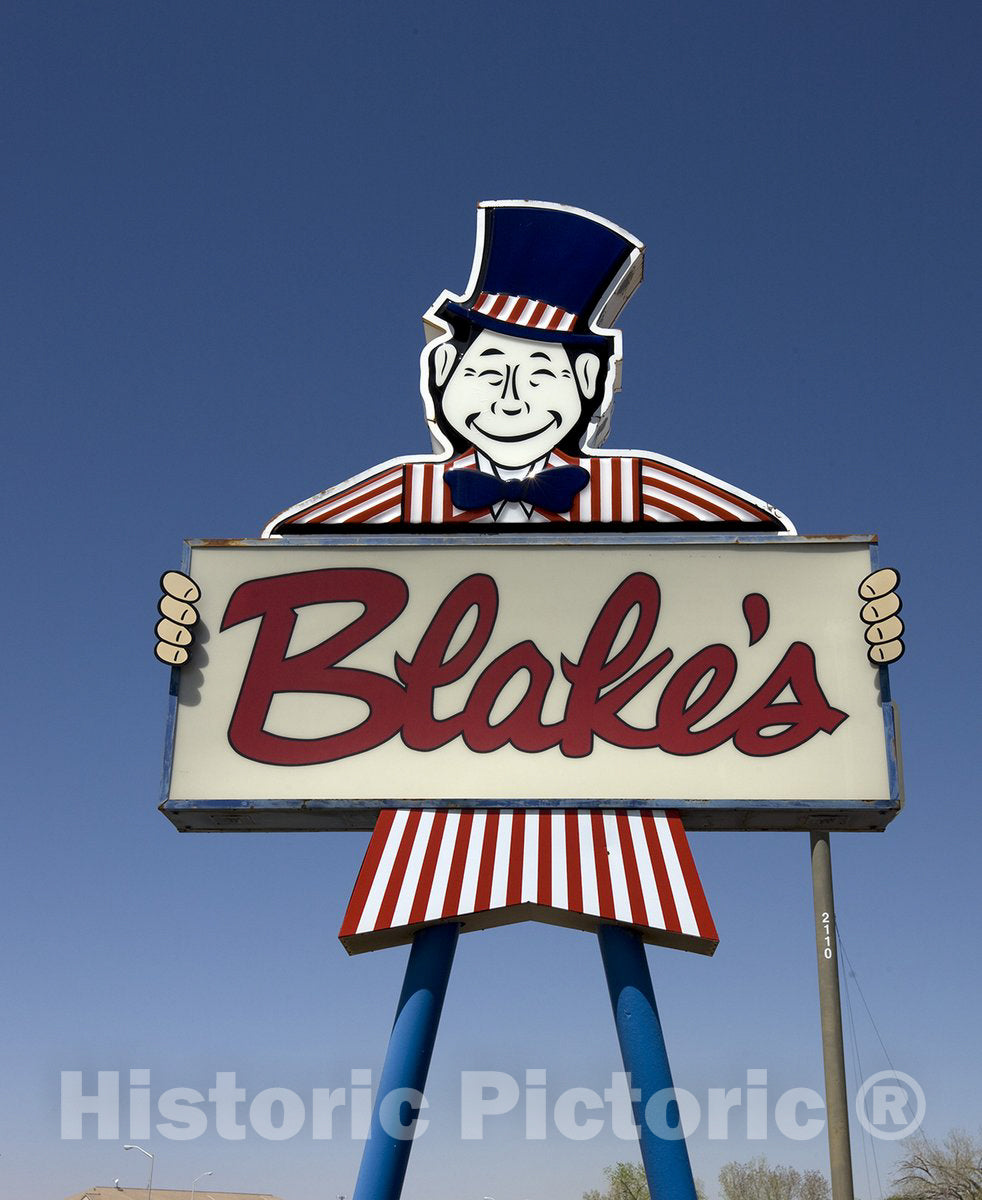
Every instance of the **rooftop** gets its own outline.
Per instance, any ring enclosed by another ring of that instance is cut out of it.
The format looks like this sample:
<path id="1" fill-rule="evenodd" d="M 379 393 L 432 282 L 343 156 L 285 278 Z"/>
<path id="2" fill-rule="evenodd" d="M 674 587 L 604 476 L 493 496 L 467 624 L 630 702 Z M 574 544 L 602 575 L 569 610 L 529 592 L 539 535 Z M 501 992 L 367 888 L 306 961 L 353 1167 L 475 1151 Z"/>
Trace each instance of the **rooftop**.
<path id="1" fill-rule="evenodd" d="M 146 1200 L 148 1189 L 144 1186 L 97 1186 L 78 1193 L 68 1198 L 68 1200 Z M 195 1200 L 279 1200 L 279 1198 L 266 1193 L 221 1192 L 205 1188 L 195 1188 L 194 1194 Z M 153 1187 L 153 1196 L 159 1200 L 191 1200 L 191 1189 L 168 1189 Z"/>

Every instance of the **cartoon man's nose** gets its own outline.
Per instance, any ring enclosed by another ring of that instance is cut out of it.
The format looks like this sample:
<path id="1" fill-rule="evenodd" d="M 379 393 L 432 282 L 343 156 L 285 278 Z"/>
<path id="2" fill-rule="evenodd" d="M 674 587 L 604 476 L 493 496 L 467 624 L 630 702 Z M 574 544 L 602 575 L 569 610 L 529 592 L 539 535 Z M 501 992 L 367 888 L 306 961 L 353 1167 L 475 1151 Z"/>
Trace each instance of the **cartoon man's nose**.
<path id="1" fill-rule="evenodd" d="M 517 373 L 514 367 L 510 366 L 506 368 L 499 399 L 502 401 L 520 401 L 517 389 Z"/>
<path id="2" fill-rule="evenodd" d="M 511 367 L 507 367 L 505 373 L 505 377 L 502 382 L 500 394 L 492 405 L 492 410 L 503 415 L 519 415 L 529 410 L 529 403 L 519 395 L 517 383 L 517 371 Z"/>
<path id="3" fill-rule="evenodd" d="M 500 398 L 492 403 L 491 407 L 491 411 L 498 415 L 510 416 L 523 414 L 529 411 L 529 406 L 526 402 L 514 400 L 510 397 L 506 398 Z"/>

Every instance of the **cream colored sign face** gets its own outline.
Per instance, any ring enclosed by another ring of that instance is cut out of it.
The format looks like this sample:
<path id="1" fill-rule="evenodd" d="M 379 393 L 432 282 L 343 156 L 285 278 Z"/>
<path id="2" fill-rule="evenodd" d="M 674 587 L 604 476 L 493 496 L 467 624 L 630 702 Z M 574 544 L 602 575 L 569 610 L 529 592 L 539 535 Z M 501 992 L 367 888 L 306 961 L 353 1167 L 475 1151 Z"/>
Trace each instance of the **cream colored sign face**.
<path id="1" fill-rule="evenodd" d="M 189 572 L 201 589 L 200 626 L 190 663 L 180 670 L 164 810 L 182 828 L 316 828 L 370 826 L 376 808 L 394 804 L 658 806 L 682 809 L 690 828 L 882 827 L 900 808 L 889 719 L 881 708 L 880 674 L 868 664 L 857 589 L 871 567 L 866 541 L 783 538 L 672 543 L 639 537 L 616 543 L 528 544 L 496 538 L 429 545 L 418 537 L 390 544 L 282 542 L 192 544 Z"/>

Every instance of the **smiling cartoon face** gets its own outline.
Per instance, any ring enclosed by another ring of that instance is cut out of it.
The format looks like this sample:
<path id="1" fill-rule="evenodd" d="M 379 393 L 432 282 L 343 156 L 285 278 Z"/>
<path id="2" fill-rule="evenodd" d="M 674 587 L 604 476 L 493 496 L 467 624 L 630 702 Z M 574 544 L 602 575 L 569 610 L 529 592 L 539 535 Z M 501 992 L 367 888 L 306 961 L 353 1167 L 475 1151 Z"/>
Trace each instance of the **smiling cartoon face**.
<path id="1" fill-rule="evenodd" d="M 447 342 L 436 348 L 435 366 L 438 384 L 448 380 L 442 399 L 444 420 L 459 434 L 498 466 L 518 469 L 540 460 L 560 442 L 580 419 L 584 400 L 594 396 L 601 361 L 594 353 L 579 354 L 573 364 L 563 344 L 507 335 L 484 329 L 456 362 L 456 352 Z"/>

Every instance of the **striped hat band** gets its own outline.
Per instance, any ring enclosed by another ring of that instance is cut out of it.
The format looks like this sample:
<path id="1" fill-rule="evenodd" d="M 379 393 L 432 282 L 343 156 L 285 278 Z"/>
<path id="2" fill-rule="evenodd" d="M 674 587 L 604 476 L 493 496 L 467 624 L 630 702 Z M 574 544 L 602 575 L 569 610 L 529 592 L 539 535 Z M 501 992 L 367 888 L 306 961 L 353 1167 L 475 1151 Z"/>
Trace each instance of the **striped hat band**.
<path id="1" fill-rule="evenodd" d="M 502 322 L 532 329 L 565 332 L 571 330 L 577 319 L 578 314 L 528 297 L 482 292 L 472 307 L 473 311 Z"/>

